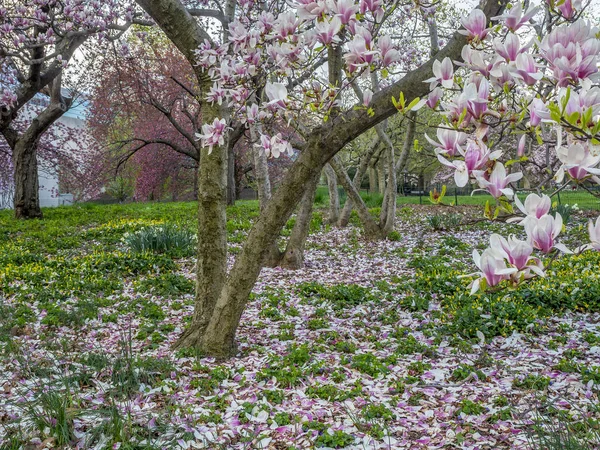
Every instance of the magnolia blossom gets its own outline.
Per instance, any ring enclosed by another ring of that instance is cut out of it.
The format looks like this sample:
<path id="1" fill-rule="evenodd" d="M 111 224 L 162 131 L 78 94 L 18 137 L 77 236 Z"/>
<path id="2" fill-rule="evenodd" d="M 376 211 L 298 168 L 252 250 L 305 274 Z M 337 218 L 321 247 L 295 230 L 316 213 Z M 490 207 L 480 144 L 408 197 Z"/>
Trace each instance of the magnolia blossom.
<path id="1" fill-rule="evenodd" d="M 535 98 L 531 103 L 528 108 L 530 116 L 530 125 L 534 127 L 538 126 L 542 121 L 546 121 L 550 119 L 550 115 L 549 111 L 543 101 L 539 98 Z"/>
<path id="2" fill-rule="evenodd" d="M 582 6 L 581 0 L 564 0 L 557 2 L 557 8 L 565 19 L 570 19 L 574 17 L 576 11 L 581 10 Z"/>
<path id="3" fill-rule="evenodd" d="M 482 281 L 484 278 L 488 286 L 492 287 L 497 285 L 502 281 L 510 278 L 510 276 L 518 271 L 515 267 L 508 267 L 503 253 L 494 248 L 486 248 L 481 255 L 475 250 L 473 250 L 473 260 L 480 271 L 467 276 L 479 275 L 480 277 L 473 282 L 471 286 L 471 294 L 473 294 L 479 290 Z"/>
<path id="4" fill-rule="evenodd" d="M 510 33 L 503 42 L 499 37 L 493 40 L 494 48 L 497 53 L 508 62 L 516 60 L 517 56 L 528 50 L 529 45 L 521 47 L 519 39 L 517 35 Z"/>
<path id="5" fill-rule="evenodd" d="M 456 155 L 460 146 L 465 143 L 467 139 L 467 135 L 463 132 L 441 128 L 437 128 L 437 137 L 439 142 L 434 141 L 425 133 L 425 137 L 431 145 L 439 149 L 439 152 L 451 157 Z"/>
<path id="6" fill-rule="evenodd" d="M 600 217 L 598 217 L 595 223 L 590 219 L 588 223 L 588 228 L 589 236 L 591 243 L 591 248 L 596 249 L 594 250 L 600 251 Z"/>
<path id="7" fill-rule="evenodd" d="M 369 89 L 366 89 L 363 93 L 363 104 L 366 108 L 369 105 L 372 99 L 373 95 L 373 91 Z"/>
<path id="8" fill-rule="evenodd" d="M 474 174 L 480 187 L 486 190 L 495 198 L 499 198 L 503 195 L 511 199 L 514 194 L 513 190 L 507 186 L 512 182 L 517 181 L 523 177 L 522 172 L 517 172 L 507 175 L 506 169 L 502 163 L 496 162 L 492 171 L 488 178 L 486 171 L 475 171 Z"/>
<path id="9" fill-rule="evenodd" d="M 542 216 L 542 218 L 529 220 L 524 223 L 525 231 L 527 235 L 528 241 L 533 247 L 545 253 L 549 253 L 555 248 L 565 253 L 570 253 L 570 251 L 562 244 L 555 243 L 555 240 L 562 230 L 563 224 L 562 218 L 560 214 L 556 212 L 555 216 L 548 214 Z"/>
<path id="10" fill-rule="evenodd" d="M 458 160 L 450 161 L 444 157 L 438 151 L 437 158 L 441 163 L 455 170 L 454 177 L 455 182 L 458 187 L 464 187 L 468 182 L 471 175 L 476 171 L 485 167 L 489 160 L 495 160 L 501 156 L 501 151 L 490 152 L 488 148 L 481 142 L 476 143 L 470 140 L 465 151 L 459 145 L 457 148 L 459 153 L 465 160 Z"/>
<path id="11" fill-rule="evenodd" d="M 529 270 L 540 276 L 544 277 L 543 266 L 540 260 L 532 257 L 533 248 L 528 242 L 520 240 L 512 236 L 507 239 L 500 235 L 496 234 L 492 234 L 490 238 L 490 247 L 502 253 L 509 264 L 513 266 L 523 275 L 529 279 Z"/>
<path id="12" fill-rule="evenodd" d="M 286 104 L 287 96 L 287 90 L 284 84 L 280 83 L 267 83 L 265 86 L 265 92 L 269 100 L 268 105 L 274 107 L 281 108 L 285 108 Z"/>
<path id="13" fill-rule="evenodd" d="M 277 159 L 281 154 L 286 153 L 290 156 L 293 155 L 293 149 L 290 143 L 284 139 L 282 137 L 280 133 L 278 133 L 270 138 L 263 133 L 260 138 L 260 142 L 256 145 L 263 149 L 267 156 L 271 156 Z"/>
<path id="14" fill-rule="evenodd" d="M 598 54 L 600 54 L 600 41 L 596 38 L 597 28 L 592 28 L 586 21 L 580 20 L 574 23 L 562 25 L 555 28 L 540 42 L 540 50 L 542 55 L 548 62 L 553 71 L 553 75 L 559 86 L 564 87 L 572 83 L 577 83 L 598 72 Z"/>
<path id="15" fill-rule="evenodd" d="M 338 42 L 340 38 L 336 35 L 340 32 L 342 26 L 342 22 L 338 16 L 334 16 L 331 21 L 320 21 L 315 24 L 314 34 L 312 34 L 317 41 L 325 45 L 329 45 L 333 42 Z"/>
<path id="16" fill-rule="evenodd" d="M 469 39 L 480 41 L 484 39 L 490 31 L 486 26 L 487 20 L 485 14 L 479 9 L 474 9 L 467 18 L 460 19 L 465 30 L 459 30 L 459 33 L 463 34 L 469 37 Z"/>
<path id="17" fill-rule="evenodd" d="M 434 89 L 440 83 L 444 88 L 448 89 L 452 88 L 454 84 L 453 71 L 453 64 L 449 57 L 445 57 L 441 63 L 437 60 L 434 61 L 432 70 L 435 77 L 433 77 L 423 81 L 430 83 L 430 89 Z"/>
<path id="18" fill-rule="evenodd" d="M 520 200 L 517 195 L 514 198 L 515 203 L 519 210 L 524 213 L 526 217 L 531 217 L 538 219 L 549 213 L 551 206 L 551 201 L 550 197 L 544 194 L 540 196 L 534 193 L 530 193 L 526 198 L 524 204 Z"/>
<path id="19" fill-rule="evenodd" d="M 378 47 L 381 54 L 381 58 L 383 67 L 387 67 L 393 63 L 400 61 L 401 56 L 400 52 L 394 48 L 392 40 L 389 35 L 384 35 L 379 38 L 378 43 Z"/>
<path id="20" fill-rule="evenodd" d="M 530 86 L 535 84 L 543 78 L 543 74 L 538 71 L 538 68 L 531 54 L 526 53 L 522 53 L 517 55 L 514 67 L 511 67 L 513 76 L 522 81 L 525 85 Z"/>
<path id="21" fill-rule="evenodd" d="M 530 7 L 524 15 L 523 13 L 521 4 L 519 0 L 512 8 L 502 15 L 498 16 L 492 18 L 492 20 L 497 20 L 503 22 L 508 29 L 512 31 L 516 31 L 529 21 L 537 12 L 539 8 L 537 7 Z"/>
<path id="22" fill-rule="evenodd" d="M 560 183 L 564 178 L 565 172 L 573 179 L 577 181 L 582 181 L 590 175 L 600 175 L 600 169 L 596 168 L 600 160 L 600 146 L 596 146 L 590 143 L 584 143 L 576 142 L 566 146 L 558 146 L 556 150 L 558 158 L 563 163 L 555 175 L 555 180 Z"/>
<path id="23" fill-rule="evenodd" d="M 427 99 L 426 103 L 429 108 L 434 109 L 437 105 L 443 95 L 443 91 L 438 87 L 437 87 L 431 91 Z"/>
<path id="24" fill-rule="evenodd" d="M 202 134 L 195 134 L 201 141 L 203 147 L 209 146 L 209 153 L 212 152 L 213 145 L 220 146 L 224 145 L 224 135 L 227 128 L 227 123 L 225 119 L 214 119 L 213 124 L 206 124 L 202 125 Z"/>

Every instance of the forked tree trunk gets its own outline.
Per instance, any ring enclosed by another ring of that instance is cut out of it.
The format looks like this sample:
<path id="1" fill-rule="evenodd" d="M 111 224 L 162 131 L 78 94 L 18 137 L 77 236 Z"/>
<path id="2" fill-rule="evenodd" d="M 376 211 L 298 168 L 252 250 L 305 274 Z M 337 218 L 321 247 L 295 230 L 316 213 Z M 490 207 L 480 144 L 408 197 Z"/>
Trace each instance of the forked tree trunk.
<path id="1" fill-rule="evenodd" d="M 328 222 L 332 224 L 336 223 L 339 219 L 340 213 L 340 203 L 338 189 L 337 178 L 335 172 L 328 163 L 325 167 L 325 171 L 327 179 L 328 184 L 329 202 L 329 211 Z M 314 200 L 314 194 L 313 197 Z"/>
<path id="2" fill-rule="evenodd" d="M 268 248 L 276 239 L 295 207 L 302 197 L 308 182 L 319 175 L 325 164 L 350 141 L 395 113 L 396 109 L 390 99 L 404 91 L 406 101 L 410 102 L 417 96 L 422 96 L 428 93 L 423 81 L 432 76 L 432 60 L 430 60 L 419 68 L 409 72 L 401 79 L 390 85 L 378 95 L 374 95 L 371 105 L 373 113 L 369 115 L 365 111 L 349 110 L 344 114 L 314 128 L 302 152 L 285 176 L 276 193 L 254 224 L 242 249 L 238 255 L 226 281 L 216 280 L 222 287 L 206 327 L 200 331 L 194 322 L 191 327 L 194 338 L 185 341 L 195 346 L 206 355 L 217 357 L 228 357 L 235 353 L 235 334 L 252 289 L 257 279 Z M 198 25 L 178 0 L 136 0 L 140 5 L 154 18 L 191 62 L 200 42 L 206 38 L 206 32 L 198 30 Z M 440 60 L 447 56 L 451 59 L 459 59 L 461 51 L 466 42 L 465 36 L 455 33 L 446 46 L 435 56 Z M 483 7 L 486 17 L 495 16 L 502 13 L 507 1 L 487 0 Z M 344 184 L 356 196 L 357 192 L 346 173 Z M 210 116 L 203 115 L 203 120 L 208 121 Z M 223 234 L 227 228 L 223 222 Z M 226 179 L 226 169 L 222 176 Z M 225 202 L 223 193 L 223 211 Z"/>
<path id="3" fill-rule="evenodd" d="M 281 259 L 280 265 L 284 268 L 294 270 L 301 269 L 304 265 L 304 251 L 307 238 L 309 233 L 315 196 L 318 183 L 319 177 L 315 177 L 308 185 L 300 203 L 300 207 L 296 217 L 296 221 L 293 228 L 284 253 Z"/>
<path id="4" fill-rule="evenodd" d="M 352 181 L 353 185 L 359 190 L 362 183 L 362 180 L 369 167 L 369 163 L 379 144 L 379 137 L 376 135 L 370 146 L 361 159 L 359 166 Z M 347 227 L 353 207 L 353 201 L 347 194 L 346 201 L 339 216 L 338 225 L 340 227 Z"/>
<path id="5" fill-rule="evenodd" d="M 386 122 L 375 127 L 380 140 L 386 145 L 386 157 L 384 160 L 387 164 L 387 168 L 388 176 L 380 216 L 380 227 L 385 235 L 389 234 L 393 229 L 396 211 L 396 177 L 395 154 L 395 149 L 393 143 L 385 131 L 385 126 Z"/>
<path id="6" fill-rule="evenodd" d="M 380 227 L 370 213 L 363 200 L 360 196 L 359 192 L 353 184 L 347 173 L 343 168 L 336 155 L 331 159 L 330 164 L 335 171 L 339 181 L 347 193 L 348 197 L 352 199 L 355 208 L 363 226 L 364 233 L 366 238 L 375 240 L 384 238 L 384 236 Z"/>
<path id="7" fill-rule="evenodd" d="M 39 185 L 37 155 L 38 140 L 29 143 L 26 139 L 19 139 L 16 144 L 13 150 L 14 178 L 15 187 L 14 200 L 15 217 L 18 219 L 23 219 L 42 218 L 42 213 L 39 201 Z"/>

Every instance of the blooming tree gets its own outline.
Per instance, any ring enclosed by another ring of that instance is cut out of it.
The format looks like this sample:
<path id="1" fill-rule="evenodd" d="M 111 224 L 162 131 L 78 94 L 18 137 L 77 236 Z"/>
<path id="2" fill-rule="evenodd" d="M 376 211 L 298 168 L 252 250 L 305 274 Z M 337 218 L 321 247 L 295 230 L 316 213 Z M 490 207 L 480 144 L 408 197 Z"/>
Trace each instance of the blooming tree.
<path id="1" fill-rule="evenodd" d="M 65 70 L 77 50 L 92 37 L 109 38 L 118 38 L 135 18 L 131 3 L 112 0 L 84 2 L 78 0 L 58 1 L 54 0 L 6 0 L 0 7 L 0 117 L 0 131 L 11 149 L 11 157 L 13 161 L 15 190 L 14 201 L 16 218 L 41 217 L 37 187 L 37 154 L 39 139 L 48 129 L 69 108 L 69 99 L 62 95 L 63 84 L 68 82 Z M 40 92 L 45 90 L 51 99 L 49 105 L 21 132 L 14 124 L 23 108 Z"/>
<path id="2" fill-rule="evenodd" d="M 229 1 L 223 6 L 215 3 L 212 17 L 221 17 L 222 33 L 208 34 L 203 24 L 194 19 L 179 0 L 137 0 L 138 4 L 149 14 L 194 67 L 202 98 L 207 100 L 202 106 L 203 127 L 199 177 L 199 226 L 203 229 L 199 236 L 196 308 L 191 324 L 177 345 L 197 347 L 208 355 L 223 356 L 233 354 L 236 329 L 267 252 L 310 183 L 317 179 L 326 163 L 350 141 L 399 111 L 406 112 L 416 109 L 424 103 L 417 98 L 427 94 L 434 61 L 457 60 L 467 38 L 456 32 L 429 61 L 424 57 L 404 74 L 393 72 L 402 54 L 390 35 L 383 32 L 383 23 L 403 23 L 407 11 L 421 7 L 413 3 L 347 0 L 326 2 L 262 3 Z M 269 134 L 269 154 L 288 152 L 289 144 L 300 152 L 278 189 L 261 212 L 231 270 L 226 271 L 225 201 L 226 145 L 232 117 L 244 123 L 275 121 L 289 122 L 301 137 L 296 144 L 282 136 L 273 143 Z M 365 106 L 363 102 L 344 101 L 343 91 L 351 91 L 352 80 L 367 76 L 378 71 L 386 81 Z M 490 1 L 483 6 L 482 14 L 491 18 L 501 13 L 505 2 Z M 327 77 L 318 77 L 323 58 L 327 60 Z M 313 114 L 302 120 L 299 111 L 309 111 Z M 250 100 L 260 95 L 260 103 Z"/>
<path id="3" fill-rule="evenodd" d="M 572 252 L 556 240 L 564 229 L 560 213 L 550 214 L 551 200 L 547 195 L 529 194 L 524 203 L 515 195 L 513 185 L 524 176 L 520 170 L 509 173 L 511 167 L 528 164 L 529 159 L 525 152 L 526 139 L 531 139 L 548 154 L 552 149 L 559 164 L 553 176 L 558 192 L 571 184 L 600 183 L 598 164 L 600 160 L 600 96 L 598 64 L 600 52 L 599 30 L 581 16 L 586 6 L 581 2 L 566 1 L 559 4 L 552 2 L 524 10 L 519 1 L 503 14 L 496 17 L 501 26 L 490 27 L 482 11 L 475 10 L 463 20 L 468 43 L 462 48 L 462 69 L 454 71 L 450 60 L 442 61 L 434 72 L 428 104 L 445 115 L 444 130 L 437 133 L 438 141 L 428 140 L 435 146 L 439 161 L 453 170 L 457 187 L 471 183 L 492 195 L 495 205 L 488 202 L 485 215 L 493 220 L 501 214 L 514 215 L 512 201 L 524 218 L 511 218 L 521 224 L 527 237 L 524 242 L 514 237 L 491 236 L 489 247 L 481 255 L 475 250 L 472 257 L 480 271 L 472 284 L 472 293 L 483 287 L 496 287 L 503 283 L 517 284 L 535 276 L 546 276 L 540 259 L 534 256 L 534 250 L 546 255 Z M 502 161 L 503 149 L 493 150 L 506 133 L 521 136 L 514 152 Z M 590 223 L 589 231 L 592 245 L 579 247 L 578 251 L 597 247 L 597 227 Z M 551 174 L 556 167 L 548 162 L 546 170 Z"/>

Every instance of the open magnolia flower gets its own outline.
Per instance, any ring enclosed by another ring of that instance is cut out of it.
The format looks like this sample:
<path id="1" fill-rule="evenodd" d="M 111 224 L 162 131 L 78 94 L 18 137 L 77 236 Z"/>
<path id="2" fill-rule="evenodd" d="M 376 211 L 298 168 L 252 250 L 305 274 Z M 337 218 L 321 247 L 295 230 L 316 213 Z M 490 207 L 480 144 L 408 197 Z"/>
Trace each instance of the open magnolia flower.
<path id="1" fill-rule="evenodd" d="M 429 82 L 432 90 L 440 83 L 444 88 L 448 89 L 452 88 L 454 84 L 453 71 L 453 65 L 451 59 L 445 56 L 441 63 L 437 60 L 434 61 L 432 69 L 434 77 L 424 80 L 424 82 Z"/>
<path id="2" fill-rule="evenodd" d="M 563 181 L 565 172 L 574 180 L 581 181 L 591 175 L 600 175 L 600 169 L 596 168 L 600 161 L 600 146 L 595 146 L 592 144 L 576 142 L 566 146 L 557 146 L 556 152 L 559 159 L 562 163 L 554 178 L 559 183 Z"/>
<path id="3" fill-rule="evenodd" d="M 555 217 L 549 214 L 544 215 L 538 219 L 532 217 L 524 223 L 525 231 L 528 237 L 528 242 L 535 248 L 545 253 L 550 253 L 554 248 L 564 253 L 573 253 L 563 244 L 555 243 L 555 240 L 562 230 L 563 224 L 562 216 L 556 212 Z"/>
<path id="4" fill-rule="evenodd" d="M 441 155 L 441 151 L 437 151 L 437 159 L 443 164 L 455 170 L 454 176 L 455 182 L 458 187 L 462 187 L 466 186 L 469 180 L 470 176 L 478 170 L 483 169 L 490 160 L 495 160 L 501 156 L 501 151 L 490 152 L 489 148 L 482 142 L 469 141 L 465 150 L 457 145 L 458 152 L 465 160 L 456 160 L 450 161 Z"/>
<path id="5" fill-rule="evenodd" d="M 510 199 L 514 194 L 513 190 L 507 186 L 511 183 L 517 181 L 523 177 L 522 172 L 517 172 L 507 175 L 506 169 L 502 163 L 496 162 L 492 171 L 488 178 L 486 171 L 474 171 L 474 174 L 480 187 L 488 191 L 496 199 L 504 195 Z"/>
<path id="6" fill-rule="evenodd" d="M 524 205 L 516 195 L 514 199 L 515 204 L 520 211 L 525 214 L 526 218 L 513 218 L 508 220 L 508 222 L 512 222 L 519 221 L 519 223 L 524 225 L 525 222 L 531 218 L 538 219 L 549 213 L 551 206 L 551 198 L 543 193 L 541 197 L 533 192 L 526 197 Z"/>
<path id="7" fill-rule="evenodd" d="M 438 143 L 432 139 L 425 133 L 425 137 L 431 145 L 437 148 L 440 153 L 444 153 L 448 156 L 455 156 L 459 149 L 467 140 L 467 136 L 464 132 L 441 128 L 437 128 L 436 136 L 437 134 Z"/>
<path id="8" fill-rule="evenodd" d="M 532 257 L 533 248 L 528 242 L 520 240 L 512 236 L 507 239 L 498 234 L 493 234 L 490 238 L 490 247 L 503 253 L 506 260 L 520 272 L 522 271 L 527 273 L 531 271 L 540 276 L 545 276 L 542 263 L 538 258 Z"/>
<path id="9" fill-rule="evenodd" d="M 492 248 L 486 248 L 481 255 L 475 249 L 473 252 L 473 260 L 480 271 L 466 276 L 472 276 L 476 275 L 480 276 L 471 284 L 471 295 L 479 290 L 481 286 L 482 280 L 485 280 L 487 286 L 493 287 L 497 285 L 502 281 L 510 278 L 510 276 L 518 271 L 515 267 L 507 267 L 506 261 L 502 252 Z"/>

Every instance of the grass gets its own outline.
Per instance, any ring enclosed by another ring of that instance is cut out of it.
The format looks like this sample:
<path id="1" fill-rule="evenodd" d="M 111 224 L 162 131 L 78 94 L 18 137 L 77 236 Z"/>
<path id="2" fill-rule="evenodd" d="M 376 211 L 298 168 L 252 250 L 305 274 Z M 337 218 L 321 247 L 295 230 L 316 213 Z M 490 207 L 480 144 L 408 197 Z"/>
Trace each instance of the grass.
<path id="1" fill-rule="evenodd" d="M 565 190 L 552 199 L 558 203 L 572 205 L 577 204 L 580 209 L 587 210 L 600 210 L 600 198 L 597 198 L 585 190 L 569 191 Z M 443 201 L 447 205 L 454 204 L 459 205 L 484 206 L 489 199 L 493 204 L 493 198 L 488 194 L 483 192 L 470 195 L 460 195 L 454 196 L 454 188 L 449 188 Z M 397 201 L 398 205 L 416 204 L 433 205 L 429 200 L 429 193 L 426 191 L 422 196 L 416 195 L 403 196 L 398 194 Z M 381 206 L 382 195 L 377 193 L 370 193 L 366 190 L 360 190 L 361 196 L 369 208 Z M 318 205 L 328 205 L 328 188 L 325 186 L 319 186 L 317 191 L 318 201 Z M 347 196 L 343 190 L 340 190 L 340 204 L 344 204 Z M 524 201 L 527 194 L 519 194 L 520 201 Z"/>
<path id="2" fill-rule="evenodd" d="M 74 447 L 83 420 L 88 420 L 89 449 L 99 442 L 94 434 L 107 436 L 106 449 L 119 442 L 124 449 L 154 448 L 152 441 L 167 436 L 188 441 L 196 438 L 182 424 L 185 417 L 212 429 L 228 427 L 226 414 L 236 409 L 244 429 L 254 428 L 257 415 L 268 417 L 267 425 L 289 425 L 315 447 L 343 448 L 357 443 L 357 435 L 308 409 L 312 417 L 308 422 L 297 408 L 299 395 L 322 409 L 339 412 L 336 421 L 351 421 L 360 432 L 380 442 L 413 407 L 429 408 L 431 401 L 425 389 L 429 383 L 453 383 L 480 395 L 459 392 L 448 410 L 449 429 L 476 419 L 484 430 L 487 423 L 514 422 L 520 405 L 552 391 L 554 381 L 600 385 L 600 368 L 590 358 L 592 346 L 600 344 L 600 327 L 579 319 L 559 327 L 554 324 L 565 310 L 588 314 L 600 311 L 600 253 L 592 252 L 560 258 L 553 262 L 553 276 L 503 291 L 466 296 L 468 280 L 456 278 L 470 270 L 470 253 L 491 229 L 487 224 L 462 230 L 460 235 L 432 231 L 423 220 L 414 233 L 399 227 L 400 242 L 385 241 L 380 247 L 362 244 L 353 228 L 333 246 L 330 237 L 344 232 L 323 233 L 322 210 L 313 215 L 311 246 L 327 252 L 326 264 L 336 268 L 335 276 L 297 272 L 294 284 L 279 275 L 253 294 L 239 332 L 240 356 L 232 361 L 214 362 L 188 349 L 171 353 L 170 345 L 192 313 L 194 260 L 175 253 L 131 252 L 122 241 L 125 234 L 165 224 L 192 230 L 196 222 L 196 204 L 191 202 L 65 207 L 45 210 L 45 220 L 24 222 L 11 219 L 11 211 L 0 212 L 0 299 L 0 338 L 0 354 L 24 383 L 9 389 L 32 389 L 20 411 L 35 427 L 37 435 L 65 448 Z M 242 243 L 258 212 L 257 201 L 248 201 L 227 209 L 230 250 Z M 596 430 L 598 412 L 587 405 L 586 415 L 571 417 L 570 437 L 556 437 L 559 443 L 550 448 L 583 448 L 570 443 Z M 521 352 L 548 346 L 561 355 L 538 370 L 504 361 Z M 141 390 L 156 396 L 150 414 L 137 418 L 124 406 L 139 400 Z M 9 441 L 0 442 L 0 448 L 23 448 L 20 423 L 15 419 Z M 355 273 L 343 266 L 357 258 L 373 280 L 354 279 Z M 521 343 L 498 353 L 496 345 L 515 332 L 523 335 Z M 371 255 L 396 265 L 383 277 L 371 263 Z M 101 385 L 105 401 L 98 409 L 84 397 Z M 160 428 L 145 427 L 152 417 L 156 427 L 171 427 L 168 436 Z M 455 441 L 471 442 L 468 430 Z M 161 441 L 163 447 L 172 448 L 177 444 Z M 35 340 L 35 353 L 31 353 L 30 339 Z M 252 432 L 237 439 L 253 439 Z M 408 208 L 420 219 L 418 208 Z M 583 396 L 573 400 L 581 407 Z M 343 411 L 351 403 L 355 409 Z"/>

